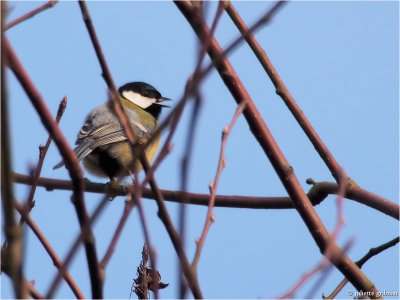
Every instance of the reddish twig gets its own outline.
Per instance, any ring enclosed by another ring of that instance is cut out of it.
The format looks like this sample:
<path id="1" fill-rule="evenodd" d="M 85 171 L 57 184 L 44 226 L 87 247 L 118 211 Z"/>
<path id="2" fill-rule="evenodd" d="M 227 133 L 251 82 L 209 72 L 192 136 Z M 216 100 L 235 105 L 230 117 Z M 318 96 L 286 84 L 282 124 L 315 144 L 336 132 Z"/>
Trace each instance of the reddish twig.
<path id="1" fill-rule="evenodd" d="M 33 175 L 32 178 L 33 183 L 32 183 L 30 191 L 27 199 L 24 205 L 26 212 L 30 212 L 31 208 L 34 204 L 33 199 L 42 168 L 45 157 L 52 140 L 52 136 L 50 134 L 46 142 L 45 146 L 41 145 L 39 147 L 39 159 Z M 64 96 L 59 105 L 58 112 L 57 110 L 56 120 L 57 124 L 59 123 L 62 116 L 65 110 L 67 102 L 67 98 L 68 97 Z"/>
<path id="2" fill-rule="evenodd" d="M 55 252 L 50 244 L 36 224 L 28 214 L 23 206 L 17 202 L 14 203 L 15 208 L 21 216 L 24 221 L 31 229 L 37 237 L 52 260 L 54 265 L 59 269 L 63 267 L 62 261 Z M 84 299 L 84 296 L 75 282 L 69 273 L 65 270 L 63 277 L 68 284 L 75 295 L 79 299 Z"/>
<path id="3" fill-rule="evenodd" d="M 321 253 L 324 253 L 329 241 L 329 234 L 321 220 L 315 211 L 307 196 L 304 192 L 291 166 L 284 156 L 253 102 L 233 68 L 226 58 L 221 60 L 222 50 L 217 41 L 213 39 L 210 45 L 208 53 L 218 71 L 219 74 L 232 95 L 236 103 L 246 102 L 246 108 L 243 113 L 246 120 L 253 134 L 266 154 L 285 188 L 292 200 L 296 209 L 302 218 L 319 248 Z M 336 244 L 333 248 L 334 255 L 331 258 L 331 262 L 348 278 L 357 289 L 368 291 L 377 296 L 378 292 L 374 285 L 364 274 Z M 209 29 L 199 14 L 187 2 L 181 1 L 175 1 L 175 3 L 181 11 L 199 37 L 202 42 L 209 35 Z"/>
<path id="4" fill-rule="evenodd" d="M 193 267 L 196 271 L 202 248 L 204 244 L 209 228 L 215 217 L 213 217 L 212 212 L 214 207 L 216 195 L 216 191 L 219 183 L 219 179 L 223 169 L 226 163 L 224 155 L 227 141 L 229 135 L 237 119 L 242 112 L 245 108 L 245 103 L 241 103 L 237 108 L 229 126 L 225 127 L 222 132 L 222 140 L 220 154 L 216 174 L 214 181 L 210 183 L 210 188 L 211 194 L 206 218 L 203 230 L 200 238 L 197 242 L 196 252 L 192 264 Z"/>
<path id="5" fill-rule="evenodd" d="M 37 8 L 10 22 L 4 26 L 4 31 L 28 19 L 45 10 L 54 6 L 58 1 L 56 0 L 52 1 L 49 1 L 46 3 Z"/>
<path id="6" fill-rule="evenodd" d="M 31 100 L 32 103 L 39 115 L 43 124 L 49 133 L 53 138 L 64 160 L 73 184 L 73 202 L 78 218 L 81 229 L 84 233 L 83 238 L 91 281 L 92 291 L 93 298 L 102 298 L 102 283 L 103 279 L 97 261 L 97 256 L 93 234 L 91 230 L 87 225 L 89 223 L 89 219 L 84 201 L 83 191 L 84 187 L 83 175 L 78 161 L 75 155 L 51 114 L 40 94 L 34 85 L 15 53 L 6 37 L 3 36 L 3 45 L 6 52 L 8 64 L 18 79 Z"/>
<path id="7" fill-rule="evenodd" d="M 372 248 L 359 260 L 355 262 L 360 268 L 371 258 L 376 255 L 377 255 L 382 252 L 389 248 L 394 246 L 400 242 L 400 238 L 396 237 L 390 241 L 379 246 L 374 248 Z M 336 297 L 338 293 L 342 290 L 348 281 L 347 278 L 344 278 L 331 294 L 327 297 L 323 294 L 323 299 L 332 299 Z"/>

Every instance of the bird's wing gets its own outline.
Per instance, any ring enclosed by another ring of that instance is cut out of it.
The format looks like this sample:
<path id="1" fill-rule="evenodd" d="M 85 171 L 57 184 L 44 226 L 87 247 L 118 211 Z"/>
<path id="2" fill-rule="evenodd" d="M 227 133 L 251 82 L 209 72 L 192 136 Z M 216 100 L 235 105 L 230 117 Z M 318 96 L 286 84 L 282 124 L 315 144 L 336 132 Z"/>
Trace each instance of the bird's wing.
<path id="1" fill-rule="evenodd" d="M 110 124 L 106 124 L 98 128 L 95 128 L 89 131 L 85 131 L 84 127 L 80 130 L 76 144 L 78 145 L 74 150 L 79 160 L 81 160 L 89 154 L 95 149 L 105 145 L 123 141 L 127 140 L 127 138 L 123 131 L 121 127 L 118 123 L 112 123 Z"/>

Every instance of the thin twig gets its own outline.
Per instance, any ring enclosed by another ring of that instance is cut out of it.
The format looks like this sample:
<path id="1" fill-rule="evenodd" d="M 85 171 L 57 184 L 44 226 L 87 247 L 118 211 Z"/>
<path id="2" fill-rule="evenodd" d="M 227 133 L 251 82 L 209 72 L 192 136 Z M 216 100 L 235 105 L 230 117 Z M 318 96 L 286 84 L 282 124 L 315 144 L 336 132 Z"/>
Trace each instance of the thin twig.
<path id="1" fill-rule="evenodd" d="M 56 253 L 49 242 L 46 238 L 33 220 L 28 214 L 22 205 L 17 202 L 14 202 L 15 208 L 18 211 L 22 218 L 32 230 L 39 240 L 52 260 L 54 265 L 59 269 L 63 267 L 62 261 L 61 260 Z M 80 290 L 76 283 L 68 272 L 69 271 L 64 271 L 63 277 L 70 287 L 72 291 L 78 299 L 83 299 L 85 298 L 83 294 Z"/>
<path id="2" fill-rule="evenodd" d="M 193 267 L 196 271 L 201 252 L 210 226 L 214 219 L 212 212 L 214 207 L 216 195 L 216 191 L 218 186 L 221 173 L 226 164 L 224 155 L 227 141 L 229 135 L 237 119 L 242 112 L 245 108 L 245 104 L 243 101 L 237 108 L 229 126 L 223 129 L 222 136 L 222 140 L 220 154 L 216 174 L 214 181 L 210 183 L 211 194 L 206 218 L 203 230 L 200 238 L 197 242 L 196 252 L 192 264 Z"/>
<path id="3" fill-rule="evenodd" d="M 37 8 L 10 22 L 4 26 L 4 31 L 28 19 L 45 10 L 54 6 L 58 1 L 56 0 L 52 1 L 49 1 L 46 3 Z"/>
<path id="4" fill-rule="evenodd" d="M 52 140 L 52 136 L 50 134 L 46 142 L 45 146 L 40 145 L 39 150 L 39 159 L 33 175 L 32 178 L 33 182 L 27 199 L 24 205 L 25 208 L 27 212 L 30 212 L 31 208 L 32 206 L 33 208 L 33 199 L 42 168 L 45 157 Z M 59 105 L 58 112 L 57 110 L 56 120 L 57 124 L 59 123 L 64 112 L 66 107 L 67 102 L 67 98 L 68 97 L 64 96 Z"/>

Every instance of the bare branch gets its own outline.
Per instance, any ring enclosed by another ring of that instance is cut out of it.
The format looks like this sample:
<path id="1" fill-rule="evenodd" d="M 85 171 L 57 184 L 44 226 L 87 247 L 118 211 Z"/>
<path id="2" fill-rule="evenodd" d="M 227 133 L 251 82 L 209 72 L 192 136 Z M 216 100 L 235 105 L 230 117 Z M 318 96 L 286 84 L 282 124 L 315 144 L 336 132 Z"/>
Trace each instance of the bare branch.
<path id="1" fill-rule="evenodd" d="M 319 248 L 321 253 L 324 253 L 329 241 L 329 234 L 302 188 L 291 166 L 284 156 L 253 102 L 233 68 L 227 59 L 214 61 L 222 55 L 222 49 L 214 38 L 210 45 L 208 53 L 225 84 L 228 88 L 237 104 L 246 102 L 246 108 L 243 113 L 253 134 L 266 154 L 299 213 Z M 331 261 L 352 283 L 358 289 L 368 291 L 377 297 L 379 293 L 372 283 L 337 245 L 335 245 Z M 189 5 L 185 2 L 175 1 L 176 4 L 191 25 L 202 42 L 204 42 L 209 33 L 209 29 L 199 14 Z"/>
<path id="2" fill-rule="evenodd" d="M 39 148 L 39 159 L 33 175 L 32 178 L 33 182 L 27 199 L 24 205 L 27 212 L 29 212 L 33 206 L 34 205 L 33 200 L 37 185 L 40 175 L 45 157 L 47 153 L 49 147 L 52 141 L 52 137 L 50 134 L 46 142 L 45 146 L 40 145 Z M 62 116 L 65 110 L 67 102 L 67 98 L 68 97 L 64 96 L 59 105 L 58 112 L 57 110 L 56 120 L 57 124 L 59 123 Z"/>
<path id="3" fill-rule="evenodd" d="M 97 256 L 93 234 L 90 228 L 86 226 L 89 222 L 89 218 L 85 206 L 83 193 L 84 187 L 83 175 L 78 161 L 73 151 L 59 128 L 57 123 L 53 118 L 39 92 L 36 88 L 19 60 L 6 37 L 3 36 L 3 44 L 7 57 L 7 61 L 11 69 L 17 77 L 38 113 L 44 126 L 53 138 L 64 160 L 73 184 L 73 202 L 82 231 L 85 227 L 83 238 L 88 264 L 89 271 L 91 279 L 93 298 L 102 298 L 102 283 L 103 279 L 97 261 Z"/>

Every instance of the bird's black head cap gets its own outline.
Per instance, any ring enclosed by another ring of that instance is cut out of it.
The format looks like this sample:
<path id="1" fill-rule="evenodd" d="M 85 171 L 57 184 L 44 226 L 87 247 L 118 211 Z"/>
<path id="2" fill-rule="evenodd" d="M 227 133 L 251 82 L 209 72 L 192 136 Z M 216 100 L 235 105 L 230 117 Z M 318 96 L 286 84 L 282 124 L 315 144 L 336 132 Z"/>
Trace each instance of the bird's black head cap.
<path id="1" fill-rule="evenodd" d="M 120 87 L 118 90 L 122 98 L 123 96 L 124 98 L 123 93 L 125 91 L 132 91 L 138 93 L 144 97 L 151 98 L 153 98 L 159 100 L 160 102 L 166 99 L 165 97 L 164 99 L 159 91 L 149 84 L 144 82 L 130 82 Z M 143 109 L 153 115 L 157 120 L 161 112 L 162 107 L 163 106 L 158 103 L 154 103 L 148 107 Z"/>

